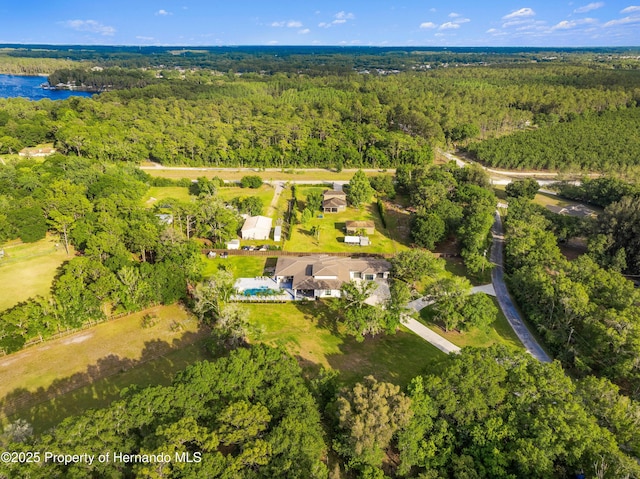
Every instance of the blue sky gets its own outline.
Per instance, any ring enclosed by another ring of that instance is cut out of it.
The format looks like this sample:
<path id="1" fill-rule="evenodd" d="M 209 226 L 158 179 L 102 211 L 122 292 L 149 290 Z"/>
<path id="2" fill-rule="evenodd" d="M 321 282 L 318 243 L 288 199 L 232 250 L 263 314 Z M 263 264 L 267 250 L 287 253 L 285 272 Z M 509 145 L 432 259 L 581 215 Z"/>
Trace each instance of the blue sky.
<path id="1" fill-rule="evenodd" d="M 640 46 L 640 0 L 592 1 L 555 1 L 499 0 L 495 1 L 461 0 L 440 1 L 416 0 L 394 1 L 340 1 L 336 0 L 260 1 L 175 0 L 158 1 L 138 0 L 109 0 L 101 2 L 69 0 L 43 2 L 39 0 L 3 0 L 0 4 L 0 43 L 98 44 L 115 45 L 318 45 L 437 46 Z"/>

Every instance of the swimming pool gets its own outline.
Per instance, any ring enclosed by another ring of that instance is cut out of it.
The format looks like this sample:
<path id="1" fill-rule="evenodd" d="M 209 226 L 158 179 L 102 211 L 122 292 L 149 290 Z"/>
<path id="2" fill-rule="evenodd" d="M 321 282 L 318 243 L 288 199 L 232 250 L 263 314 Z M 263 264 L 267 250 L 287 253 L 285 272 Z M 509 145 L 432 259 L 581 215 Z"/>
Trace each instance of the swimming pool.
<path id="1" fill-rule="evenodd" d="M 256 288 L 250 288 L 243 291 L 242 294 L 245 296 L 253 296 L 266 295 L 264 296 L 270 295 L 277 295 L 282 294 L 282 290 L 274 290 L 265 286 L 263 286 Z"/>

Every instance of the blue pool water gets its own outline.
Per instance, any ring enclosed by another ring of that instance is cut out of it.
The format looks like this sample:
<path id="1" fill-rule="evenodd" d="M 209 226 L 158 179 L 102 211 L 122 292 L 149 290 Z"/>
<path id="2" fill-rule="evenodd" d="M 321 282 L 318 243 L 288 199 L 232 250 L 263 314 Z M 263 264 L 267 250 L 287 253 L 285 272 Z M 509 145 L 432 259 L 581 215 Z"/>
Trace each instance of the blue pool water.
<path id="1" fill-rule="evenodd" d="M 243 293 L 246 296 L 255 296 L 259 294 L 264 292 L 269 291 L 269 288 L 265 286 L 257 288 L 252 288 L 244 290 Z"/>

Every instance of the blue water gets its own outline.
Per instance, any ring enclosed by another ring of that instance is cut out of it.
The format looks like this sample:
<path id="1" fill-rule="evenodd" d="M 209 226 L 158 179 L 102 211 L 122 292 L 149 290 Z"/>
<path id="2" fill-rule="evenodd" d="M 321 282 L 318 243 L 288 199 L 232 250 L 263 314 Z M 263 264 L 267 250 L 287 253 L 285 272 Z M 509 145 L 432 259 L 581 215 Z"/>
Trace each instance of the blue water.
<path id="1" fill-rule="evenodd" d="M 53 100 L 60 100 L 75 96 L 91 97 L 93 93 L 76 91 L 58 90 L 46 90 L 40 87 L 42 84 L 47 82 L 47 78 L 43 76 L 28 76 L 6 75 L 0 74 L 0 98 L 6 98 L 21 97 L 33 100 L 38 100 L 46 98 Z"/>

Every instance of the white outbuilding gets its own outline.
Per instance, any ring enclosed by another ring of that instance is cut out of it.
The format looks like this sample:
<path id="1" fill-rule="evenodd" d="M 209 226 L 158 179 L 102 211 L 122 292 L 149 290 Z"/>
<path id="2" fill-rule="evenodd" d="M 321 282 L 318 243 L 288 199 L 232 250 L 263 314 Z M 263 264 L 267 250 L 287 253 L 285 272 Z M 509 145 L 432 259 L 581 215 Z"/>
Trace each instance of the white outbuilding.
<path id="1" fill-rule="evenodd" d="M 263 216 L 251 216 L 246 219 L 241 231 L 241 237 L 245 240 L 268 240 L 270 237 L 272 222 L 271 218 Z"/>

